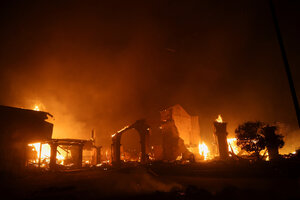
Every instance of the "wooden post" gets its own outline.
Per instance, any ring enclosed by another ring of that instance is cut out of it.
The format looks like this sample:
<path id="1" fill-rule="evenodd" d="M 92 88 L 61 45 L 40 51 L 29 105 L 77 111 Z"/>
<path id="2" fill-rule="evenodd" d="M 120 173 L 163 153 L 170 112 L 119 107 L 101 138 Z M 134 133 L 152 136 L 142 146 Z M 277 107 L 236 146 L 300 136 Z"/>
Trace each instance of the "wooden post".
<path id="1" fill-rule="evenodd" d="M 145 164 L 147 159 L 146 158 L 146 134 L 144 133 L 140 133 L 140 137 L 141 151 L 141 163 L 144 164 Z"/>
<path id="2" fill-rule="evenodd" d="M 79 150 L 78 155 L 78 167 L 81 168 L 82 167 L 82 163 L 83 151 L 83 144 L 79 144 L 78 152 Z"/>
<path id="3" fill-rule="evenodd" d="M 103 147 L 100 146 L 98 147 L 96 147 L 96 152 L 97 150 L 96 155 L 96 164 L 100 164 L 101 162 L 101 148 Z"/>
<path id="4" fill-rule="evenodd" d="M 40 169 L 41 161 L 41 157 L 42 147 L 42 143 L 40 143 L 39 156 L 38 166 Z"/>
<path id="5" fill-rule="evenodd" d="M 217 136 L 219 151 L 220 158 L 221 160 L 225 160 L 228 159 L 229 155 L 228 149 L 227 136 L 228 134 L 226 130 L 227 123 L 221 122 L 214 122 L 215 130 L 215 135 Z"/>
<path id="6" fill-rule="evenodd" d="M 51 147 L 50 162 L 50 169 L 52 170 L 56 170 L 56 160 L 57 146 L 59 146 L 55 143 L 51 143 L 50 145 Z"/>
<path id="7" fill-rule="evenodd" d="M 112 164 L 115 166 L 119 167 L 121 164 L 121 151 L 120 149 L 121 145 L 120 141 L 121 139 L 121 135 L 117 135 L 112 139 L 112 143 L 113 142 L 111 147 L 112 149 Z"/>

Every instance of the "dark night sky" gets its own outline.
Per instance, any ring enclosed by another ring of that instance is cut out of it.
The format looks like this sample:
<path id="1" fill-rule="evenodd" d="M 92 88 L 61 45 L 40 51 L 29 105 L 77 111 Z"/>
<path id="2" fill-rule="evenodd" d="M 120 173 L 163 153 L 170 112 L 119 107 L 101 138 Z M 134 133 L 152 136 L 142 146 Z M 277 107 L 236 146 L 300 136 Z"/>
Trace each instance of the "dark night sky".
<path id="1" fill-rule="evenodd" d="M 270 12 L 268 1 L 261 0 L 237 1 L 207 1 L 191 0 L 145 1 L 1 1 L 0 64 L 0 104 L 28 108 L 32 108 L 34 104 L 41 104 L 42 108 L 55 116 L 55 136 L 66 137 L 89 137 L 90 129 L 95 128 L 98 136 L 104 143 L 109 143 L 110 135 L 117 130 L 141 117 L 151 117 L 161 109 L 179 103 L 190 113 L 200 115 L 200 124 L 203 137 L 209 137 L 212 132 L 212 121 L 221 113 L 227 122 L 230 136 L 239 123 L 248 120 L 262 120 L 268 122 L 280 121 L 288 127 L 287 132 L 297 129 L 297 123 L 287 80 Z M 298 94 L 300 93 L 300 59 L 298 55 L 300 46 L 300 12 L 300 1 L 285 0 L 287 1 L 274 1 L 281 30 Z"/>

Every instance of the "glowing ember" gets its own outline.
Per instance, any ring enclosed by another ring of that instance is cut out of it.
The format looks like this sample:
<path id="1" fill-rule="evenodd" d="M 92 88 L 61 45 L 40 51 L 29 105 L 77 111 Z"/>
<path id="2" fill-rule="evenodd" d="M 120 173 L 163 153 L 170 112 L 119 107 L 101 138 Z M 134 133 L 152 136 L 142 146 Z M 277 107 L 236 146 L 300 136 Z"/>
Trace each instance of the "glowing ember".
<path id="1" fill-rule="evenodd" d="M 33 110 L 36 111 L 40 111 L 39 106 L 37 105 L 35 105 Z"/>
<path id="2" fill-rule="evenodd" d="M 269 155 L 267 151 L 266 154 L 266 161 L 267 161 L 271 160 L 269 159 Z"/>
<path id="3" fill-rule="evenodd" d="M 216 122 L 220 123 L 224 123 L 223 122 L 221 115 L 219 113 L 217 120 L 216 118 Z"/>
<path id="4" fill-rule="evenodd" d="M 269 161 L 269 154 L 267 149 L 262 150 L 259 154 L 261 156 L 262 156 L 263 159 L 267 161 Z"/>
<path id="5" fill-rule="evenodd" d="M 116 136 L 118 134 L 129 128 L 129 126 L 125 126 L 124 128 L 120 130 L 116 133 L 111 136 L 112 138 Z"/>
<path id="6" fill-rule="evenodd" d="M 198 149 L 200 155 L 204 157 L 204 160 L 207 160 L 208 159 L 209 151 L 208 147 L 207 146 L 203 141 L 202 144 L 199 142 Z"/>

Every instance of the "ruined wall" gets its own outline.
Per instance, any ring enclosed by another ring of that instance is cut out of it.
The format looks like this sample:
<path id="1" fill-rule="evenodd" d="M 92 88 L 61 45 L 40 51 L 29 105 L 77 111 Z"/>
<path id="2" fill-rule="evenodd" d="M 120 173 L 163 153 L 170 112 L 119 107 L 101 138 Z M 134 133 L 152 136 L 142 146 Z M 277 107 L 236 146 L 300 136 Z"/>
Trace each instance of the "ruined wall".
<path id="1" fill-rule="evenodd" d="M 192 121 L 191 116 L 181 107 L 182 106 L 176 105 L 171 108 L 172 110 L 172 118 L 174 121 L 176 127 L 177 127 L 179 135 L 180 138 L 184 140 L 184 144 L 189 145 L 191 144 L 192 125 Z"/>
<path id="2" fill-rule="evenodd" d="M 200 136 L 200 129 L 198 120 L 198 116 L 190 116 L 180 105 L 176 105 L 162 111 L 161 112 L 161 119 L 162 123 L 161 128 L 161 132 L 163 136 L 163 149 L 164 159 L 169 160 L 175 160 L 178 156 L 183 155 L 184 158 L 190 156 L 190 152 L 188 151 L 187 147 L 197 146 L 199 142 Z"/>
<path id="3" fill-rule="evenodd" d="M 198 118 L 198 116 L 192 116 L 187 113 L 180 105 L 176 105 L 162 111 L 161 114 L 161 120 L 167 122 L 165 121 L 173 120 L 176 127 L 177 128 L 179 137 L 183 140 L 184 140 L 184 144 L 190 146 L 197 145 L 200 139 L 200 128 Z"/>

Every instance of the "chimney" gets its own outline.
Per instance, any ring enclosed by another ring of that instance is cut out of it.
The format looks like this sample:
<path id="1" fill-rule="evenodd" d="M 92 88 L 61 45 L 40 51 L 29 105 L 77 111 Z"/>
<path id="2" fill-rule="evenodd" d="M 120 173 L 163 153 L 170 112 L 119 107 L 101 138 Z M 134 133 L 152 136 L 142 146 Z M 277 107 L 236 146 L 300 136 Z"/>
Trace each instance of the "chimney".
<path id="1" fill-rule="evenodd" d="M 216 120 L 214 123 L 215 132 L 214 133 L 217 137 L 218 144 L 219 150 L 220 159 L 223 160 L 227 160 L 229 158 L 228 145 L 227 140 L 227 136 L 228 134 L 226 130 L 227 124 L 227 123 L 222 121 L 221 117 L 219 114 L 219 118 L 217 118 L 221 120 Z"/>

